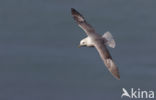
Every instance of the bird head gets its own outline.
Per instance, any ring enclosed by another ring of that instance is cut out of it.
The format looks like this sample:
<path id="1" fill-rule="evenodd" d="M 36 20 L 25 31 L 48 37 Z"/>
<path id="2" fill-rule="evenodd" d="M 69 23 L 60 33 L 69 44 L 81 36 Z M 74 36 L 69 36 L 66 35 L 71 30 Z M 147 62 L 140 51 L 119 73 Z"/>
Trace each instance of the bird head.
<path id="1" fill-rule="evenodd" d="M 87 44 L 86 37 L 84 40 L 83 38 L 80 42 L 79 46 L 77 47 L 82 47 L 87 46 Z"/>

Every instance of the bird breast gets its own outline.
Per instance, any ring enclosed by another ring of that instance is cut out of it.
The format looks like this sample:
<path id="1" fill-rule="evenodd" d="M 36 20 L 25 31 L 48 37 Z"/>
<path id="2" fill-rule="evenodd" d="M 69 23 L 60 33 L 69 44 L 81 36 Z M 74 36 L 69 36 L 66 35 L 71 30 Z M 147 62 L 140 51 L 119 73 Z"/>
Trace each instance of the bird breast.
<path id="1" fill-rule="evenodd" d="M 87 38 L 87 46 L 90 47 L 94 46 L 94 42 L 93 42 L 92 38 L 88 37 Z"/>

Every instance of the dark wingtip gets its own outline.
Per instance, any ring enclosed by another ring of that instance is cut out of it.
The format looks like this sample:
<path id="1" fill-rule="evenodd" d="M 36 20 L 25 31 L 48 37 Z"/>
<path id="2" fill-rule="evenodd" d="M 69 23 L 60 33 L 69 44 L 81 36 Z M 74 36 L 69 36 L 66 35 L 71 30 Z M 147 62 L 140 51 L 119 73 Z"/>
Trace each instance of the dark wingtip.
<path id="1" fill-rule="evenodd" d="M 71 7 L 71 11 L 74 11 L 76 9 L 72 8 Z"/>
<path id="2" fill-rule="evenodd" d="M 75 14 L 76 15 L 80 15 L 80 13 L 73 8 L 71 8 L 71 12 L 73 16 Z"/>
<path id="3" fill-rule="evenodd" d="M 75 11 L 76 12 L 77 11 L 73 8 L 71 8 L 72 15 Z"/>
<path id="4" fill-rule="evenodd" d="M 73 8 L 71 8 L 71 12 L 78 12 Z"/>
<path id="5" fill-rule="evenodd" d="M 109 70 L 114 77 L 119 80 L 120 80 L 120 76 L 119 71 L 117 67 L 113 67 L 115 68 L 111 70 Z"/>
<path id="6" fill-rule="evenodd" d="M 73 8 L 71 8 L 71 13 L 74 19 L 79 23 L 86 21 L 85 20 L 83 16 L 76 10 Z"/>
<path id="7" fill-rule="evenodd" d="M 116 79 L 120 80 L 120 75 L 118 75 L 117 74 Z"/>
<path id="8" fill-rule="evenodd" d="M 120 75 L 118 70 L 117 68 L 117 73 L 114 73 L 115 78 L 119 80 L 120 80 Z"/>

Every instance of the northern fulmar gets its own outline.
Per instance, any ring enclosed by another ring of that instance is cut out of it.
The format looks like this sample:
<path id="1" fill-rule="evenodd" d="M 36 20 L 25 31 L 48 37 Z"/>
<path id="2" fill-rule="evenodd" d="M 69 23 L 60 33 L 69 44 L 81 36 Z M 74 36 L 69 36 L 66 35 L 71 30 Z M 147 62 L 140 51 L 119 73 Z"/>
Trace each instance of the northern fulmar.
<path id="1" fill-rule="evenodd" d="M 112 48 L 116 47 L 114 46 L 116 45 L 114 40 L 110 32 L 107 32 L 103 34 L 105 35 L 101 35 L 97 34 L 93 27 L 89 24 L 88 24 L 82 15 L 77 11 L 73 8 L 71 8 L 71 12 L 74 19 L 78 23 L 78 27 L 79 25 L 85 32 L 88 36 L 80 41 L 80 43 L 79 47 L 83 46 L 90 47 L 95 47 L 97 50 L 99 54 L 105 65 L 115 78 L 120 79 L 120 77 L 118 69 L 113 60 L 107 48 L 106 49 L 106 45 Z"/>

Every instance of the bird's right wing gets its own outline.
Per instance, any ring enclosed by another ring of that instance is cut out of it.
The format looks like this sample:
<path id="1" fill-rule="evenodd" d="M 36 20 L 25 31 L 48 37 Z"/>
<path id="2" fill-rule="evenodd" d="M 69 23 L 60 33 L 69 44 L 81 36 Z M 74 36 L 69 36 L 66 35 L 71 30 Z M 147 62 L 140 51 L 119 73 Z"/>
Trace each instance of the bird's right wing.
<path id="1" fill-rule="evenodd" d="M 104 62 L 105 65 L 115 78 L 120 79 L 120 77 L 118 69 L 113 60 L 108 50 L 104 44 L 103 46 L 103 42 L 100 40 L 98 41 L 96 41 L 95 46 L 97 50 L 98 51 L 101 58 Z"/>
<path id="2" fill-rule="evenodd" d="M 87 23 L 83 16 L 77 11 L 73 8 L 71 8 L 71 12 L 74 19 L 75 21 L 76 19 L 76 21 L 81 28 L 85 31 L 87 35 L 90 35 L 95 33 L 95 31 L 91 25 Z"/>

